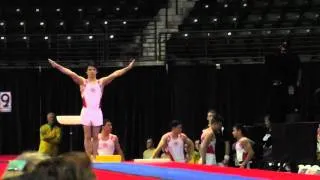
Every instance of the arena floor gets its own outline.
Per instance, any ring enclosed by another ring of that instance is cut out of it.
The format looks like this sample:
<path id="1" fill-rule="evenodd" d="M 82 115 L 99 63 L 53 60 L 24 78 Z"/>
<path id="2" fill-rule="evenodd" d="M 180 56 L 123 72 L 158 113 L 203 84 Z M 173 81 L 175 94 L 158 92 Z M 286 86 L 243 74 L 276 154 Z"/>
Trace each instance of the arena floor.
<path id="1" fill-rule="evenodd" d="M 169 162 L 171 163 L 138 163 L 127 162 L 123 163 L 97 163 L 93 165 L 98 180 L 107 179 L 124 179 L 133 180 L 137 179 L 141 180 L 162 179 L 178 180 L 185 179 L 195 179 L 199 180 L 204 179 L 213 179 L 218 180 L 222 179 L 227 180 L 281 180 L 287 179 L 294 180 L 320 180 L 319 176 L 315 176 L 301 175 L 290 173 L 281 173 L 269 171 L 257 170 L 249 170 L 233 168 L 216 167 L 208 166 L 197 165 Z M 2 174 L 9 160 L 13 159 L 17 156 L 11 155 L 0 155 L 0 174 Z"/>

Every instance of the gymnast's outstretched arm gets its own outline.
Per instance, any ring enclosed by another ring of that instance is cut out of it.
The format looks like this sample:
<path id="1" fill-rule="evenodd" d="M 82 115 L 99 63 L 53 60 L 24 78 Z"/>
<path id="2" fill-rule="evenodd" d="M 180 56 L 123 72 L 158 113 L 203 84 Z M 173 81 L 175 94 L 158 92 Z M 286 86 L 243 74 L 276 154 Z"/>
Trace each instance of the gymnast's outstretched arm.
<path id="1" fill-rule="evenodd" d="M 133 67 L 135 60 L 133 59 L 130 64 L 126 67 L 115 71 L 111 74 L 105 77 L 102 77 L 100 80 L 101 84 L 104 86 L 112 82 L 114 79 L 119 77 L 123 75 L 133 68 Z"/>
<path id="2" fill-rule="evenodd" d="M 52 67 L 57 69 L 61 72 L 67 75 L 73 79 L 73 81 L 80 85 L 82 85 L 84 83 L 85 79 L 69 69 L 64 67 L 61 65 L 50 59 L 48 59 L 48 60 Z"/>

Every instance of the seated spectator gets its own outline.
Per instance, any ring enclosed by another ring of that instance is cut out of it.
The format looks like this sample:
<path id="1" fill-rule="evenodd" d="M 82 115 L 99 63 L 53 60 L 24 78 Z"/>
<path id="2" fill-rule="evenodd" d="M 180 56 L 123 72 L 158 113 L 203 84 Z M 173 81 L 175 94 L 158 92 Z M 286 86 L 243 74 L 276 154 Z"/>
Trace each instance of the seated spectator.
<path id="1" fill-rule="evenodd" d="M 195 143 L 195 150 L 194 150 L 192 159 L 193 163 L 198 164 L 199 164 L 200 158 L 201 158 L 200 153 L 200 140 L 196 140 Z"/>
<path id="2" fill-rule="evenodd" d="M 146 141 L 146 148 L 147 148 L 143 153 L 143 159 L 151 159 L 155 149 L 154 146 L 153 140 L 154 139 L 150 138 Z"/>

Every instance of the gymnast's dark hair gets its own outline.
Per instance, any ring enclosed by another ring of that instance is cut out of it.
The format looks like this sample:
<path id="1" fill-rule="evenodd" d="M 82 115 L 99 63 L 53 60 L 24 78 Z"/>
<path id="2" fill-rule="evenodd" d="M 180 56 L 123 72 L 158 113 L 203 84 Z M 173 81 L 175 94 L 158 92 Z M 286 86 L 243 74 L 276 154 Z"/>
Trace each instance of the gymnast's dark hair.
<path id="1" fill-rule="evenodd" d="M 240 124 L 237 124 L 232 127 L 236 129 L 236 130 L 240 130 L 243 136 L 246 136 L 247 132 L 247 131 L 244 125 Z"/>
<path id="2" fill-rule="evenodd" d="M 173 128 L 177 127 L 178 126 L 183 124 L 177 120 L 173 120 L 170 124 L 170 127 Z"/>
<path id="3" fill-rule="evenodd" d="M 209 108 L 208 113 L 216 114 L 217 113 L 215 109 L 210 109 Z"/>
<path id="4" fill-rule="evenodd" d="M 103 120 L 105 125 L 107 123 L 112 123 L 110 119 L 107 118 Z"/>
<path id="5" fill-rule="evenodd" d="M 95 64 L 96 63 L 92 61 L 87 64 L 87 69 L 89 67 L 93 67 L 97 69 L 97 65 Z"/>
<path id="6" fill-rule="evenodd" d="M 211 124 L 218 123 L 223 123 L 223 117 L 219 114 L 214 114 L 213 119 L 211 122 Z"/>

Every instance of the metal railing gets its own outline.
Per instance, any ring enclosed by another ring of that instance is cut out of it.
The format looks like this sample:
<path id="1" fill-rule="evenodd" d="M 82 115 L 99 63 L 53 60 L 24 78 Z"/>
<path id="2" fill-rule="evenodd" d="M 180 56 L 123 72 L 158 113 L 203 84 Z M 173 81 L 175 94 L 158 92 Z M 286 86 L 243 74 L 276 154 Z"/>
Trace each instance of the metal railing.
<path id="1" fill-rule="evenodd" d="M 103 34 L 94 34 L 96 35 L 88 34 L 58 34 L 55 39 L 56 43 L 55 42 L 56 48 L 56 57 L 61 60 L 68 62 L 77 61 L 90 61 L 99 62 L 105 59 L 105 42 L 106 36 Z"/>
<path id="2" fill-rule="evenodd" d="M 156 52 L 157 45 L 156 41 L 150 41 L 150 39 L 157 40 L 157 30 L 156 21 L 147 19 L 145 20 L 118 20 L 108 21 L 104 26 L 104 32 L 85 34 L 30 34 L 8 35 L 0 35 L 0 63 L 3 65 L 26 64 L 39 64 L 46 63 L 47 58 L 50 57 L 58 59 L 69 64 L 73 63 L 80 64 L 90 61 L 92 61 L 99 65 L 106 65 L 113 62 L 126 61 L 133 57 L 137 58 L 141 57 L 139 61 L 152 61 L 156 59 L 156 53 L 149 55 L 143 54 L 143 49 L 148 48 L 148 51 Z"/>
<path id="3" fill-rule="evenodd" d="M 300 28 L 289 28 L 267 29 L 254 29 L 234 30 L 212 31 L 192 31 L 173 33 L 161 33 L 158 38 L 159 46 L 159 59 L 163 61 L 193 61 L 213 61 L 221 63 L 246 62 L 263 62 L 265 55 L 271 54 L 276 52 L 281 42 L 285 37 L 289 39 L 291 44 L 292 52 L 301 55 L 316 56 L 320 55 L 320 48 L 319 27 L 302 27 Z M 314 60 L 318 58 L 313 58 Z"/>
<path id="4" fill-rule="evenodd" d="M 320 27 L 287 28 L 275 29 L 254 29 L 211 31 L 194 31 L 171 33 L 163 33 L 157 34 L 158 31 L 156 21 L 145 20 L 143 21 L 127 21 L 125 25 L 123 21 L 114 22 L 110 24 L 104 33 L 88 34 L 27 35 L 12 35 L 4 36 L 0 35 L 0 66 L 31 65 L 47 64 L 47 57 L 59 59 L 61 62 L 73 65 L 82 65 L 92 61 L 101 66 L 121 66 L 132 57 L 136 58 L 141 65 L 156 65 L 163 64 L 168 61 L 183 62 L 226 63 L 263 63 L 265 55 L 274 53 L 278 48 L 283 37 L 287 37 L 290 40 L 293 52 L 303 56 L 305 61 L 320 61 Z"/>

